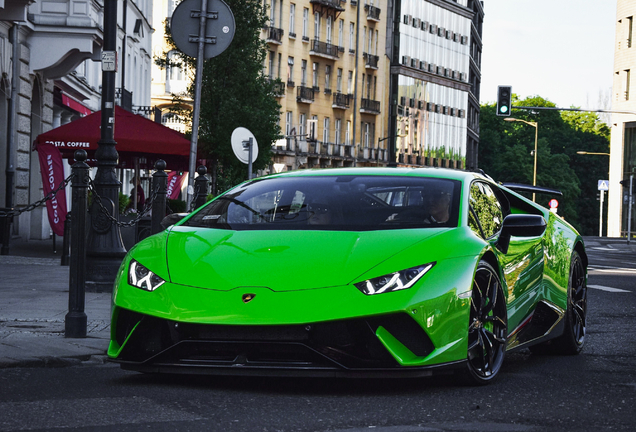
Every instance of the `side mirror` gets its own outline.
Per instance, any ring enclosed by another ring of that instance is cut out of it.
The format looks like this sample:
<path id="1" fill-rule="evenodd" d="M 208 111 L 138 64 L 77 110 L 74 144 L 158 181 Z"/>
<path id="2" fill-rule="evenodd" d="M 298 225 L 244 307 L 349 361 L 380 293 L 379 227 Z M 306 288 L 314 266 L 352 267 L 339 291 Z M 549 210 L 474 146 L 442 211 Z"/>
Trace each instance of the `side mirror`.
<path id="1" fill-rule="evenodd" d="M 509 243 L 512 236 L 519 237 L 533 237 L 540 236 L 545 232 L 547 225 L 545 219 L 539 215 L 517 214 L 512 214 L 505 217 L 500 236 L 495 246 L 504 254 L 508 252 Z"/>
<path id="2" fill-rule="evenodd" d="M 188 215 L 190 213 L 172 213 L 163 218 L 163 219 L 160 223 L 161 226 L 164 230 L 178 222 Z"/>

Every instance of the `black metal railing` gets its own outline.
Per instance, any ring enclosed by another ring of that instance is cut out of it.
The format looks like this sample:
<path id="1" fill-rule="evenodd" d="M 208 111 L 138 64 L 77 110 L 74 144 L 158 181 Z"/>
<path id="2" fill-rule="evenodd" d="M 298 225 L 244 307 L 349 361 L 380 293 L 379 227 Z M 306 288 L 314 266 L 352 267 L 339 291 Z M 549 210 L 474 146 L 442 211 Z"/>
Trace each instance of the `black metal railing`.
<path id="1" fill-rule="evenodd" d="M 370 113 L 380 114 L 380 101 L 362 98 L 361 101 L 361 110 L 363 110 Z"/>
<path id="2" fill-rule="evenodd" d="M 324 55 L 336 58 L 339 58 L 339 53 L 338 46 L 333 44 L 320 41 L 318 39 L 314 39 L 311 43 L 311 49 L 310 54 L 319 55 Z"/>
<path id="3" fill-rule="evenodd" d="M 368 20 L 372 20 L 379 21 L 380 19 L 380 15 L 381 9 L 367 4 L 364 8 L 367 12 L 367 18 Z"/>
<path id="4" fill-rule="evenodd" d="M 272 82 L 273 86 L 273 91 L 275 96 L 281 97 L 285 95 L 286 85 L 286 83 L 281 81 L 280 79 L 275 79 L 269 78 Z"/>
<path id="5" fill-rule="evenodd" d="M 368 68 L 378 69 L 379 56 L 375 55 L 372 55 L 365 53 L 363 55 L 365 58 L 365 67 Z"/>
<path id="6" fill-rule="evenodd" d="M 338 92 L 337 92 L 333 94 L 333 107 L 345 108 L 349 108 L 351 99 L 351 95 Z"/>
<path id="7" fill-rule="evenodd" d="M 300 102 L 313 102 L 314 100 L 314 90 L 312 87 L 298 86 L 297 93 L 297 101 Z"/>
<path id="8" fill-rule="evenodd" d="M 268 42 L 271 42 L 282 43 L 282 39 L 284 32 L 284 30 L 279 28 L 273 27 L 269 26 L 271 27 L 267 27 L 268 34 L 267 39 Z"/>
<path id="9" fill-rule="evenodd" d="M 317 4 L 331 8 L 335 9 L 339 11 L 344 11 L 344 9 L 341 5 L 341 1 L 339 0 L 310 0 L 311 5 L 312 4 Z"/>

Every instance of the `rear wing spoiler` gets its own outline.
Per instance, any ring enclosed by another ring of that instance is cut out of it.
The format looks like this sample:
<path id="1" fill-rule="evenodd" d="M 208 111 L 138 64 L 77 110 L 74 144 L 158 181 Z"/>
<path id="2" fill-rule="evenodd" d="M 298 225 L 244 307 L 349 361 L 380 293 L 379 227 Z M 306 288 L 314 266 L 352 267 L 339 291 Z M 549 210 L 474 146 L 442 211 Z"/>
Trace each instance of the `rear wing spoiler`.
<path id="1" fill-rule="evenodd" d="M 563 195 L 561 191 L 556 189 L 548 188 L 539 186 L 535 186 L 523 184 L 513 183 L 502 183 L 501 185 L 516 192 L 520 192 L 539 193 L 553 195 L 561 196 Z"/>

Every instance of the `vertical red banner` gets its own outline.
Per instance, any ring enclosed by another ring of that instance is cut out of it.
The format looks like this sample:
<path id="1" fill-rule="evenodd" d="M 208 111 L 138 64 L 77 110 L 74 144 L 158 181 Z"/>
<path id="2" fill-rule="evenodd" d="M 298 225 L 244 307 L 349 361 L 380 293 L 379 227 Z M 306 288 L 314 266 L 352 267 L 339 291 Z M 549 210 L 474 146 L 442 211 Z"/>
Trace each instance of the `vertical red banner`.
<path id="1" fill-rule="evenodd" d="M 45 144 L 39 143 L 36 148 L 38 153 L 43 184 L 43 192 L 45 196 L 58 188 L 61 183 L 65 181 L 63 163 L 59 149 L 51 144 Z M 61 188 L 52 199 L 46 201 L 48 217 L 52 230 L 57 235 L 64 236 L 64 222 L 66 218 L 67 210 L 65 189 Z"/>
<path id="2" fill-rule="evenodd" d="M 180 174 L 176 171 L 172 171 L 168 174 L 167 187 L 167 199 L 178 199 L 179 194 L 181 190 L 182 183 L 184 179 L 184 174 Z"/>

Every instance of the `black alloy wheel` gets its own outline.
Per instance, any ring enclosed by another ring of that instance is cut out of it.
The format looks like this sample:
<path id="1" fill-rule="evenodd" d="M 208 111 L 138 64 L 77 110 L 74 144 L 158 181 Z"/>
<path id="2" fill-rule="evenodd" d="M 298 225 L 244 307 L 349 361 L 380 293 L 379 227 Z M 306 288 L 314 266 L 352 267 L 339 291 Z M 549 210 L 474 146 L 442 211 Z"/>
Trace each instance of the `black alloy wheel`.
<path id="1" fill-rule="evenodd" d="M 586 272 L 582 261 L 578 253 L 574 252 L 572 256 L 568 300 L 568 322 L 571 335 L 570 345 L 565 351 L 566 354 L 578 354 L 582 349 L 584 344 L 586 332 L 587 295 Z"/>
<path id="2" fill-rule="evenodd" d="M 507 309 L 502 287 L 497 271 L 488 263 L 482 260 L 478 265 L 475 275 L 472 292 L 468 333 L 467 368 L 465 376 L 467 382 L 473 384 L 487 384 L 496 377 L 502 365 L 505 356 L 507 331 Z"/>

